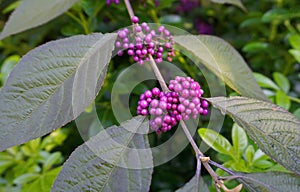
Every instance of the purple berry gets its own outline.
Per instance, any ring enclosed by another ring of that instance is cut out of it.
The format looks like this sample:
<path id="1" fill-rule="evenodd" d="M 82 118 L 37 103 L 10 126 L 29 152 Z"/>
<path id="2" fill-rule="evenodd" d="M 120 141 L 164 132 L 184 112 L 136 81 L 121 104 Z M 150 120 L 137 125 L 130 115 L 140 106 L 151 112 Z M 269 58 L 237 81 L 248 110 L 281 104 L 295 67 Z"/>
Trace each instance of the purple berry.
<path id="1" fill-rule="evenodd" d="M 139 18 L 137 16 L 133 16 L 131 19 L 134 24 L 135 22 L 135 24 L 139 22 Z"/>

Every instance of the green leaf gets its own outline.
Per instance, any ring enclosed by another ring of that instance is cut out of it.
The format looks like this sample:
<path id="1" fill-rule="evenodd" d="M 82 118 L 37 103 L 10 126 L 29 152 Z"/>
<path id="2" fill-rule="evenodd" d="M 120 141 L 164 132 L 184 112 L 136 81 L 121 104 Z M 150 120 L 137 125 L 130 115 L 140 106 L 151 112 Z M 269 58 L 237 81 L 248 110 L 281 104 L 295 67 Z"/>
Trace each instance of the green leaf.
<path id="1" fill-rule="evenodd" d="M 200 175 L 199 180 L 197 183 L 197 179 L 196 174 L 191 180 L 182 187 L 179 189 L 175 191 L 178 192 L 209 192 L 209 190 L 206 183 L 205 184 L 204 180 Z M 198 183 L 198 187 L 197 184 Z"/>
<path id="2" fill-rule="evenodd" d="M 185 36 L 175 36 L 174 40 L 182 51 L 188 56 L 192 58 L 195 58 L 201 62 L 205 66 L 222 80 L 230 87 L 242 95 L 259 99 L 264 100 L 268 100 L 266 96 L 263 93 L 261 89 L 257 84 L 253 76 L 252 72 L 238 52 L 229 44 L 223 40 L 217 37 L 204 35 L 198 36 L 194 36 L 189 35 Z"/>
<path id="3" fill-rule="evenodd" d="M 46 134 L 76 118 L 94 99 L 100 89 L 106 74 L 108 64 L 110 60 L 116 36 L 116 34 L 106 34 L 104 35 L 99 33 L 85 36 L 81 35 L 59 40 L 53 41 L 39 47 L 31 51 L 23 57 L 11 73 L 6 83 L 0 92 L 0 125 L 1 129 L 0 136 L 0 151 L 11 146 L 20 144 Z"/>
<path id="4" fill-rule="evenodd" d="M 259 161 L 254 161 L 256 162 L 252 165 L 254 166 L 261 169 L 266 169 L 272 167 L 274 165 L 271 161 L 265 160 L 261 160 Z"/>
<path id="5" fill-rule="evenodd" d="M 247 174 L 241 173 L 237 174 L 241 176 L 244 178 L 240 179 L 239 179 L 250 192 L 281 192 L 285 191 L 294 192 L 300 191 L 300 177 L 293 174 L 280 172 L 265 172 L 263 173 L 253 173 Z"/>
<path id="6" fill-rule="evenodd" d="M 14 179 L 13 183 L 16 184 L 22 184 L 27 183 L 34 180 L 40 176 L 38 173 L 28 173 L 24 174 Z"/>
<path id="7" fill-rule="evenodd" d="M 2 174 L 4 172 L 10 167 L 14 164 L 16 163 L 12 160 L 0 160 L 0 174 Z"/>
<path id="8" fill-rule="evenodd" d="M 225 4 L 225 3 L 234 5 L 238 7 L 244 11 L 247 12 L 246 8 L 244 6 L 240 0 L 210 0 L 215 3 Z"/>
<path id="9" fill-rule="evenodd" d="M 27 30 L 45 23 L 60 15 L 70 8 L 70 7 L 79 0 L 50 0 L 52 1 L 46 0 L 23 0 L 20 4 L 16 10 L 12 13 L 3 30 L 0 35 L 0 40 L 11 35 Z"/>
<path id="10" fill-rule="evenodd" d="M 288 92 L 290 89 L 290 83 L 288 79 L 282 74 L 278 72 L 274 72 L 273 75 L 273 77 L 275 81 L 284 92 L 284 93 L 288 93 Z"/>
<path id="11" fill-rule="evenodd" d="M 281 91 L 277 91 L 276 94 L 276 104 L 282 107 L 287 110 L 290 108 L 291 104 L 291 102 L 289 98 L 285 93 Z"/>
<path id="12" fill-rule="evenodd" d="M 300 35 L 296 34 L 291 34 L 293 35 L 290 35 L 288 39 L 289 41 L 289 42 L 294 49 L 299 50 L 300 50 Z"/>
<path id="13" fill-rule="evenodd" d="M 294 19 L 292 18 L 300 17 L 300 13 L 298 9 L 274 9 L 270 10 L 263 15 L 262 20 L 264 22 L 273 22 L 271 21 L 283 22 L 285 20 Z"/>
<path id="14" fill-rule="evenodd" d="M 1 79 L 3 83 L 5 83 L 9 75 L 9 74 L 15 66 L 19 61 L 20 60 L 20 56 L 18 55 L 13 55 L 9 57 L 5 59 L 5 60 L 2 65 L 1 70 L 1 75 L 2 73 Z"/>
<path id="15" fill-rule="evenodd" d="M 239 125 L 235 124 L 234 123 L 232 130 L 232 139 L 233 147 L 237 155 L 238 160 L 239 159 L 241 155 L 248 145 L 248 140 L 247 136 L 245 132 Z"/>
<path id="16" fill-rule="evenodd" d="M 288 52 L 296 59 L 296 61 L 300 62 L 300 50 L 292 49 L 291 48 Z"/>
<path id="17" fill-rule="evenodd" d="M 147 123 L 142 123 L 144 117 L 139 116 L 120 124 L 122 126 L 113 126 L 101 131 L 95 136 L 79 147 L 74 151 L 64 165 L 52 188 L 53 191 L 116 191 L 120 192 L 125 191 L 149 191 L 151 180 L 151 175 L 153 170 L 152 153 L 148 142 L 147 135 L 135 134 L 136 130 L 148 130 L 149 124 Z M 137 149 L 144 149 L 142 150 L 135 150 Z"/>
<path id="18" fill-rule="evenodd" d="M 292 113 L 295 115 L 299 120 L 300 118 L 300 108 L 299 108 Z"/>
<path id="19" fill-rule="evenodd" d="M 244 46 L 242 50 L 245 52 L 251 53 L 255 53 L 264 51 L 268 50 L 269 46 L 269 44 L 264 42 L 252 42 L 248 43 Z"/>
<path id="20" fill-rule="evenodd" d="M 253 159 L 255 151 L 253 146 L 251 145 L 249 145 L 246 150 L 245 153 L 245 157 L 249 164 L 252 164 Z"/>
<path id="21" fill-rule="evenodd" d="M 201 129 L 198 129 L 198 133 L 203 141 L 205 142 L 211 147 L 218 152 L 224 154 L 234 157 L 234 151 L 232 146 L 228 140 L 220 134 L 210 129 L 203 128 L 199 128 Z"/>
<path id="22" fill-rule="evenodd" d="M 267 77 L 262 74 L 258 73 L 253 73 L 255 78 L 259 85 L 260 86 L 264 88 L 270 88 L 276 90 L 280 90 L 280 89 L 271 79 Z"/>
<path id="23" fill-rule="evenodd" d="M 43 166 L 43 170 L 45 171 L 50 169 L 53 165 L 57 164 L 62 157 L 61 152 L 54 152 L 56 153 L 52 153 L 46 160 Z"/>
<path id="24" fill-rule="evenodd" d="M 221 110 L 222 112 L 230 115 L 236 123 L 243 127 L 252 140 L 254 140 L 260 149 L 274 160 L 293 172 L 300 175 L 300 145 L 299 147 L 300 139 L 300 121 L 292 114 L 274 104 L 245 97 L 232 97 L 228 98 L 224 97 L 207 98 L 207 100 L 211 102 L 213 106 Z"/>
<path id="25" fill-rule="evenodd" d="M 62 167 L 58 167 L 50 171 L 44 173 L 38 178 L 33 182 L 27 185 L 25 189 L 24 188 L 24 192 L 32 192 L 36 191 L 41 192 L 48 192 L 51 190 L 51 186 L 52 186 L 55 179 L 60 171 Z"/>

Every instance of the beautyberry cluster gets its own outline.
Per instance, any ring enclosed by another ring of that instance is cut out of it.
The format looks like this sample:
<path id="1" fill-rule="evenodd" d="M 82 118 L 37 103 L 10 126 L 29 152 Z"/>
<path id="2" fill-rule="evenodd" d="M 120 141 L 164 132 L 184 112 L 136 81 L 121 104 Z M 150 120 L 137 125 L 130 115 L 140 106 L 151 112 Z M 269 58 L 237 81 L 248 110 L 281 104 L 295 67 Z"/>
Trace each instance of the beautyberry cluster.
<path id="1" fill-rule="evenodd" d="M 156 30 L 150 28 L 147 23 L 143 22 L 144 23 L 139 24 L 139 18 L 135 16 L 132 19 L 133 27 L 131 31 L 128 28 L 118 31 L 118 37 L 116 43 L 116 48 L 121 48 L 127 50 L 127 54 L 133 58 L 133 60 L 137 62 L 142 65 L 144 62 L 149 60 L 149 55 L 152 55 L 156 62 L 158 63 L 162 62 L 163 52 L 167 52 L 167 57 L 168 61 L 172 62 L 172 57 L 175 56 L 173 45 L 174 45 L 173 37 L 169 31 L 163 26 L 161 26 Z M 122 50 L 118 51 L 118 56 L 122 56 L 124 52 Z"/>
<path id="2" fill-rule="evenodd" d="M 116 5 L 120 4 L 120 0 L 106 0 L 106 4 L 109 5 L 113 3 L 118 4 Z"/>
<path id="3" fill-rule="evenodd" d="M 138 104 L 137 111 L 138 115 L 145 115 L 143 116 L 151 115 L 150 124 L 151 128 L 158 133 L 165 132 L 169 130 L 174 126 L 181 120 L 187 120 L 191 117 L 196 119 L 198 114 L 203 115 L 208 115 L 208 102 L 201 99 L 203 92 L 199 84 L 189 77 L 177 77 L 173 80 L 171 80 L 169 86 L 170 92 L 165 93 L 161 91 L 156 87 L 151 90 L 145 91 L 140 97 Z"/>

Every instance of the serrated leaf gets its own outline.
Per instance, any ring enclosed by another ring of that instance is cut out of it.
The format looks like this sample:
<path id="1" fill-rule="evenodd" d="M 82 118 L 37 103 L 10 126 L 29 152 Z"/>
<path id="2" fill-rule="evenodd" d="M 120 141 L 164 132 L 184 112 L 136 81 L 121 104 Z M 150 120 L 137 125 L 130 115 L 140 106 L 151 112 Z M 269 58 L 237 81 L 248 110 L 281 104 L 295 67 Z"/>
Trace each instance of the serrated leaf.
<path id="1" fill-rule="evenodd" d="M 205 66 L 222 80 L 230 87 L 242 95 L 263 100 L 268 100 L 266 96 L 263 93 L 261 89 L 257 84 L 252 74 L 252 72 L 238 52 L 229 44 L 223 40 L 217 37 L 205 35 L 197 36 L 193 36 L 189 35 L 187 36 L 175 36 L 174 40 L 179 47 L 180 51 L 182 50 L 186 55 L 201 62 Z"/>
<path id="2" fill-rule="evenodd" d="M 277 91 L 276 94 L 276 104 L 282 107 L 287 110 L 290 108 L 291 104 L 290 98 L 283 92 L 281 91 Z"/>
<path id="3" fill-rule="evenodd" d="M 212 2 L 217 3 L 225 4 L 225 3 L 234 5 L 240 8 L 244 11 L 247 12 L 247 11 L 243 4 L 240 0 L 211 0 Z"/>
<path id="4" fill-rule="evenodd" d="M 207 98 L 207 100 L 211 102 L 213 106 L 221 110 L 222 112 L 230 115 L 236 123 L 243 127 L 252 140 L 255 141 L 259 148 L 270 157 L 288 169 L 300 175 L 300 145 L 299 147 L 300 139 L 300 121 L 292 114 L 274 104 L 245 97 L 232 97 L 228 98 L 224 97 Z"/>
<path id="5" fill-rule="evenodd" d="M 207 184 L 206 184 L 201 176 L 200 175 L 199 180 L 197 183 L 197 179 L 196 174 L 191 180 L 182 187 L 179 189 L 175 191 L 178 192 L 209 192 L 209 190 Z M 197 184 L 198 183 L 198 187 Z"/>
<path id="6" fill-rule="evenodd" d="M 15 34 L 40 25 L 43 24 L 60 15 L 70 8 L 70 7 L 79 0 L 50 0 L 52 1 L 46 0 L 23 0 L 17 8 L 12 14 L 6 24 L 3 30 L 0 35 L 0 40 L 13 34 Z"/>
<path id="7" fill-rule="evenodd" d="M 284 93 L 288 93 L 288 92 L 290 89 L 290 83 L 288 79 L 282 74 L 278 72 L 274 72 L 273 75 L 273 77 L 275 81 L 283 91 Z"/>
<path id="8" fill-rule="evenodd" d="M 239 125 L 235 124 L 234 124 L 232 128 L 232 141 L 234 150 L 237 155 L 238 160 L 239 159 L 241 154 L 243 154 L 243 152 L 248 145 L 248 140 L 247 136 L 245 132 Z"/>
<path id="9" fill-rule="evenodd" d="M 45 44 L 31 51 L 23 57 L 11 73 L 6 83 L 0 92 L 0 125 L 1 129 L 0 136 L 0 151 L 11 146 L 20 144 L 46 134 L 55 129 L 64 125 L 78 116 L 94 99 L 100 89 L 105 77 L 108 64 L 110 60 L 116 36 L 116 34 L 94 34 L 86 36 L 81 35 L 54 41 Z"/>
<path id="10" fill-rule="evenodd" d="M 210 129 L 202 128 L 201 127 L 198 131 L 198 133 L 203 141 L 206 143 L 215 150 L 220 153 L 228 155 L 234 157 L 234 151 L 232 146 L 228 140 L 220 134 Z"/>
<path id="11" fill-rule="evenodd" d="M 238 180 L 251 192 L 284 192 L 282 191 L 296 192 L 300 191 L 300 177 L 293 174 L 280 172 L 266 172 L 262 173 L 252 173 L 248 174 L 240 173 L 237 174 L 243 176 L 243 178 Z"/>
<path id="12" fill-rule="evenodd" d="M 295 18 L 300 17 L 300 13 L 298 9 L 287 9 L 277 8 L 279 9 L 274 9 L 270 10 L 263 15 L 262 20 L 264 22 L 273 22 L 271 21 L 284 22 L 282 21 L 287 20 Z"/>
<path id="13" fill-rule="evenodd" d="M 280 90 L 280 89 L 271 79 L 267 77 L 262 74 L 258 73 L 253 73 L 256 80 L 261 87 L 266 88 L 270 88 L 276 90 Z"/>
<path id="14" fill-rule="evenodd" d="M 52 191 L 112 191 L 116 191 L 120 192 L 125 191 L 149 191 L 151 180 L 151 175 L 153 170 L 152 155 L 147 138 L 147 135 L 135 134 L 138 129 L 148 129 L 149 123 L 142 123 L 144 117 L 138 116 L 121 124 L 121 126 L 113 126 L 101 131 L 74 151 L 64 165 L 53 186 Z M 144 149 L 134 151 L 131 149 Z"/>

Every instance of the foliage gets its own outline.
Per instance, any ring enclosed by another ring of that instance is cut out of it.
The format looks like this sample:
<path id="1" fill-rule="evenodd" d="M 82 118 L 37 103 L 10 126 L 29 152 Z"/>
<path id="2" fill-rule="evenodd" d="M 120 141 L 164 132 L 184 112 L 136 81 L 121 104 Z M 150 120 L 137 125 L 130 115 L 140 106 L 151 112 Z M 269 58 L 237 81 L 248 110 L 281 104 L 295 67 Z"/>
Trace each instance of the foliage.
<path id="1" fill-rule="evenodd" d="M 16 146 L 9 148 L 4 151 L 0 153 L 1 160 L 0 161 L 0 172 L 2 176 L 1 181 L 0 187 L 0 191 L 49 191 L 61 168 L 60 164 L 62 163 L 64 159 L 60 151 L 56 151 L 55 153 L 54 149 L 62 145 L 67 136 L 67 132 L 61 129 L 58 129 L 47 136 L 43 138 L 38 138 L 20 146 Z"/>
<path id="2" fill-rule="evenodd" d="M 299 75 L 300 49 L 299 6 L 296 1 L 257 2 L 249 0 L 245 0 L 243 5 L 240 0 L 182 1 L 169 0 L 163 1 L 140 0 L 133 4 L 133 9 L 140 20 L 147 22 L 164 23 L 179 27 L 191 32 L 174 34 L 174 38 L 176 55 L 172 63 L 194 79 L 212 78 L 202 82 L 202 88 L 207 92 L 211 88 L 211 95 L 206 98 L 212 105 L 210 118 L 200 118 L 201 127 L 208 127 L 213 129 L 198 129 L 199 136 L 214 150 L 205 153 L 223 164 L 208 162 L 194 147 L 196 160 L 188 148 L 180 155 L 168 163 L 155 167 L 157 162 L 156 155 L 165 156 L 154 146 L 159 146 L 174 135 L 173 146 L 164 150 L 171 151 L 183 140 L 188 140 L 193 145 L 194 140 L 185 129 L 185 123 L 181 122 L 177 129 L 161 135 L 148 134 L 148 121 L 139 116 L 134 117 L 124 122 L 117 122 L 111 103 L 113 86 L 121 71 L 134 62 L 129 56 L 110 58 L 116 54 L 115 41 L 118 34 L 113 31 L 131 24 L 131 20 L 123 16 L 126 9 L 130 12 L 129 0 L 108 6 L 103 0 L 67 0 L 61 1 L 31 0 L 18 2 L 4 1 L 0 3 L 2 33 L 0 35 L 1 60 L 0 121 L 0 156 L 1 190 L 34 191 L 49 191 L 52 185 L 52 191 L 78 191 L 82 190 L 103 191 L 159 191 L 163 190 L 194 191 L 212 191 L 220 188 L 224 191 L 239 191 L 242 186 L 250 191 L 299 191 L 300 182 L 299 157 L 300 124 Z M 121 98 L 130 93 L 128 111 L 134 116 L 139 96 L 148 89 L 160 85 L 163 89 L 163 83 L 177 74 L 150 62 L 138 67 L 154 69 L 154 76 L 162 79 L 141 82 L 129 91 L 129 82 L 123 82 Z M 215 119 L 218 114 L 228 115 L 222 125 L 217 125 Z M 219 87 L 226 84 L 227 94 L 209 87 L 210 83 Z M 86 127 L 80 134 L 87 140 L 82 144 L 75 125 Z M 73 128 L 68 134 L 61 129 L 50 132 L 62 126 L 69 126 Z M 55 150 L 66 138 L 71 141 L 59 151 Z M 102 124 L 86 115 L 95 112 Z M 231 190 L 226 188 L 236 187 L 236 183 L 224 181 L 234 179 L 242 184 Z M 176 137 L 177 130 L 182 129 L 183 137 Z M 191 123 L 186 122 L 188 126 L 187 131 L 192 130 Z M 62 167 L 58 166 L 69 156 Z M 201 171 L 201 163 L 207 171 Z M 244 59 L 240 54 L 236 49 L 242 51 Z M 237 123 L 232 125 L 230 117 Z M 217 166 L 216 171 L 208 167 Z M 216 133 L 223 126 L 221 134 Z M 210 35 L 198 35 L 205 32 Z"/>

